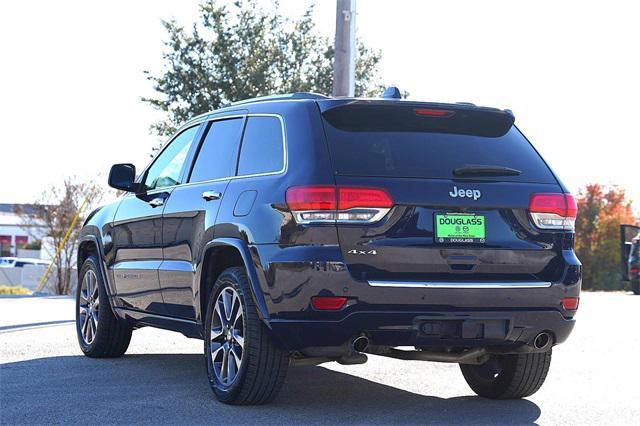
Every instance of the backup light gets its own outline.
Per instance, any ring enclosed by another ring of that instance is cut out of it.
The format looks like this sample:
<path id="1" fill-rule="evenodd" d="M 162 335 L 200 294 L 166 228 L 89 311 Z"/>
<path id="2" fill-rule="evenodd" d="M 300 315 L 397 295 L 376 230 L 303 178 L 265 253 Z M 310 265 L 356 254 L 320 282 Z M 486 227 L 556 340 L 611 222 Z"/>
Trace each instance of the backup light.
<path id="1" fill-rule="evenodd" d="M 529 212 L 534 223 L 538 228 L 543 229 L 568 230 L 573 231 L 575 228 L 575 222 L 577 214 L 577 205 L 575 200 L 571 194 L 564 194 L 558 193 L 556 194 L 533 194 L 530 199 L 529 206 Z"/>
<path id="2" fill-rule="evenodd" d="M 297 222 L 305 224 L 316 223 L 373 223 L 383 218 L 393 205 L 393 200 L 385 190 L 377 188 L 339 186 L 298 186 L 289 188 L 286 193 L 286 201 Z"/>

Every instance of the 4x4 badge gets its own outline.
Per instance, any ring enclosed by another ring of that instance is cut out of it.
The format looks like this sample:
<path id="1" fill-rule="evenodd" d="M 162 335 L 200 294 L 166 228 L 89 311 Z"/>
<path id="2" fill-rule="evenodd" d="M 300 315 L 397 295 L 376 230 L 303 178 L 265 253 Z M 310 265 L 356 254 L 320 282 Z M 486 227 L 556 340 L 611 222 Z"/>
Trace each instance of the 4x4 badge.
<path id="1" fill-rule="evenodd" d="M 355 249 L 348 251 L 348 254 L 359 255 L 377 255 L 377 251 L 375 250 L 358 250 Z"/>

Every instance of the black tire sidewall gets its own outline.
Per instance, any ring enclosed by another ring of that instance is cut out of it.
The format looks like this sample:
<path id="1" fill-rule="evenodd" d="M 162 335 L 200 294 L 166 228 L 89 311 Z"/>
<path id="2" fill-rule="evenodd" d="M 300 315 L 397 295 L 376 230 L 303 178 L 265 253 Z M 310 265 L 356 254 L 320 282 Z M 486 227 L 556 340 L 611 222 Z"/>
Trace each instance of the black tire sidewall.
<path id="1" fill-rule="evenodd" d="M 228 401 L 233 400 L 240 391 L 243 383 L 246 377 L 250 354 L 249 347 L 249 342 L 252 337 L 249 331 L 248 323 L 251 313 L 250 311 L 251 307 L 247 306 L 247 296 L 245 290 L 241 284 L 241 277 L 238 277 L 235 270 L 225 270 L 220 276 L 216 282 L 211 292 L 207 305 L 207 310 L 204 334 L 204 346 L 207 374 L 210 385 L 218 399 L 222 401 Z M 215 303 L 219 294 L 227 287 L 233 288 L 238 293 L 243 310 L 243 317 L 244 345 L 241 365 L 236 378 L 230 386 L 226 386 L 219 382 L 214 370 L 211 358 L 211 348 L 210 344 L 211 326 Z"/>
<path id="2" fill-rule="evenodd" d="M 502 373 L 495 379 L 488 379 L 482 376 L 478 371 L 482 366 L 460 364 L 460 367 L 462 371 L 463 375 L 467 382 L 474 391 L 480 395 L 487 396 L 493 398 L 499 397 L 509 386 L 515 371 L 517 360 L 517 355 L 494 355 L 495 359 L 500 365 L 502 369 Z"/>

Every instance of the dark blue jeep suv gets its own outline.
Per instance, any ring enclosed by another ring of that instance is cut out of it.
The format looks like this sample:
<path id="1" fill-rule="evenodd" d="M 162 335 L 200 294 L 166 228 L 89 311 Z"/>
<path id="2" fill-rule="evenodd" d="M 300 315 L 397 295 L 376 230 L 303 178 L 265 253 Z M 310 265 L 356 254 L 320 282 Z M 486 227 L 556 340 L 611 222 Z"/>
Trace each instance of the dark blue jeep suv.
<path id="1" fill-rule="evenodd" d="M 258 404 L 272 400 L 283 383 L 289 365 L 335 361 L 345 364 L 365 363 L 369 354 L 400 359 L 458 363 L 473 392 L 488 398 L 520 398 L 536 392 L 547 376 L 553 346 L 565 341 L 573 328 L 581 284 L 581 265 L 573 251 L 576 202 L 517 127 L 510 111 L 472 105 L 417 102 L 395 99 L 331 98 L 307 92 L 242 101 L 186 122 L 145 170 L 137 174 L 133 164 L 114 164 L 109 177 L 110 186 L 126 192 L 118 201 L 93 211 L 82 229 L 78 254 L 77 333 L 81 349 L 89 357 L 123 356 L 134 329 L 152 325 L 203 340 L 209 382 L 219 401 L 236 404 Z"/>

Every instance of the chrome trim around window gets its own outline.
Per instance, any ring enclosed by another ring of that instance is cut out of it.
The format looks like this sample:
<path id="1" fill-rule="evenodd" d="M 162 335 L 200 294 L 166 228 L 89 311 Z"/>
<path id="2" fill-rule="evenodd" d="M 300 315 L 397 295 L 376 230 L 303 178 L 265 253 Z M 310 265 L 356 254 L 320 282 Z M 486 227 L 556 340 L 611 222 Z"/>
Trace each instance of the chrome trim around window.
<path id="1" fill-rule="evenodd" d="M 160 192 L 167 191 L 174 188 L 179 188 L 202 184 L 231 180 L 276 175 L 285 174 L 288 169 L 288 144 L 286 138 L 286 132 L 284 119 L 280 114 L 270 113 L 247 113 L 245 114 L 239 114 L 206 116 L 188 123 L 180 127 L 152 160 L 143 170 L 138 176 L 140 180 L 162 152 L 177 136 L 187 129 L 206 122 L 220 121 L 220 120 L 255 117 L 275 117 L 279 119 L 281 126 L 283 150 L 283 167 L 277 171 L 246 175 L 239 175 L 220 178 L 204 181 L 182 183 L 166 187 L 155 188 L 147 193 L 152 194 L 156 191 Z M 136 195 L 129 192 L 125 195 Z M 197 159 L 193 158 L 194 163 Z"/>
<path id="2" fill-rule="evenodd" d="M 517 288 L 546 288 L 551 287 L 552 282 L 526 281 L 498 282 L 481 282 L 477 281 L 457 282 L 451 282 L 433 281 L 427 282 L 405 281 L 369 281 L 368 285 L 375 287 L 417 288 L 433 288 L 456 289 L 494 289 Z"/>

